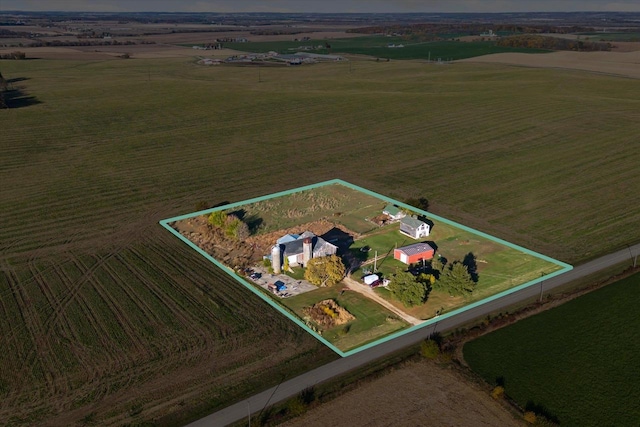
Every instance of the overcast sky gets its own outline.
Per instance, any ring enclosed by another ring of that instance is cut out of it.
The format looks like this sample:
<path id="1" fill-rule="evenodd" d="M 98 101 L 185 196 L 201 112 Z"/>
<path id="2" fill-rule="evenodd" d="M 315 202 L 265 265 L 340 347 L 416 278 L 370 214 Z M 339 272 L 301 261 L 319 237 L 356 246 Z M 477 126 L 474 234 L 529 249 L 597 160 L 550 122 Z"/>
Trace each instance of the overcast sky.
<path id="1" fill-rule="evenodd" d="M 210 12 L 316 12 L 323 13 L 362 12 L 486 12 L 569 11 L 629 11 L 640 12 L 640 0 L 617 0 L 613 1 L 601 0 L 0 0 L 0 10 L 51 11 L 94 11 L 117 12 L 153 11 Z"/>

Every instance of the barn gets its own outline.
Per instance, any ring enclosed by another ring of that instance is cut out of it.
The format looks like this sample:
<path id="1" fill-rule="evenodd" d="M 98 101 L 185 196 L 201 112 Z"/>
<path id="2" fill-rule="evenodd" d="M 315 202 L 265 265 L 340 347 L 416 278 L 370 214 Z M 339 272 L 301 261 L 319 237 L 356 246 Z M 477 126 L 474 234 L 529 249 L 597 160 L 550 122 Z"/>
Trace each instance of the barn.
<path id="1" fill-rule="evenodd" d="M 406 264 L 410 264 L 419 262 L 423 260 L 429 260 L 433 258 L 434 254 L 434 249 L 427 243 L 416 243 L 414 244 L 394 249 L 394 258 Z"/>

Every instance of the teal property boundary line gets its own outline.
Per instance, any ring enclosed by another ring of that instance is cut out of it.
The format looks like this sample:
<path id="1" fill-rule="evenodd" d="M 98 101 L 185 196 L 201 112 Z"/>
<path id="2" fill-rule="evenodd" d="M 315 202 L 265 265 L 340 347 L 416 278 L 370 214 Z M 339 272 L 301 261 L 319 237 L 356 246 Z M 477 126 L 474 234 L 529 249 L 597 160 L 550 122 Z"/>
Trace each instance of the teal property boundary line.
<path id="1" fill-rule="evenodd" d="M 226 272 L 234 279 L 328 347 L 342 357 L 346 357 L 427 326 L 513 293 L 569 271 L 573 268 L 572 266 L 539 253 L 433 214 L 339 179 L 335 179 L 250 199 L 162 220 L 158 223 L 212 263 Z M 173 228 L 170 224 L 174 222 L 208 214 L 215 211 L 226 210 L 266 200 L 284 196 L 330 185 L 341 185 L 395 205 L 406 208 L 435 220 L 458 228 L 500 244 L 517 250 L 560 266 L 561 269 L 499 293 L 425 321 L 419 324 L 394 333 L 346 352 L 339 349 L 313 330 L 297 317 L 285 309 L 271 298 L 258 290 L 232 269 L 218 261 Z"/>

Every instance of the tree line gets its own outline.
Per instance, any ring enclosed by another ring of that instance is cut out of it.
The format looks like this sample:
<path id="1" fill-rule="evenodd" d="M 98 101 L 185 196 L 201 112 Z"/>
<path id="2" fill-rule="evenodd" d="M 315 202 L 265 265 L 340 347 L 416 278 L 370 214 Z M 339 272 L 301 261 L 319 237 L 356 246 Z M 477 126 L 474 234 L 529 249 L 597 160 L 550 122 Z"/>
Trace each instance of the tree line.
<path id="1" fill-rule="evenodd" d="M 528 33 L 538 34 L 543 33 L 548 33 L 567 34 L 581 32 L 595 32 L 593 27 L 574 26 L 529 25 L 515 24 L 491 24 L 469 23 L 450 23 L 446 24 L 438 23 L 420 23 L 418 24 L 399 24 L 374 26 L 350 29 L 346 32 L 370 34 L 392 34 L 416 36 L 449 33 L 478 34 L 489 31 L 507 33 L 515 33 L 517 34 Z"/>
<path id="2" fill-rule="evenodd" d="M 529 34 L 525 35 L 517 35 L 501 38 L 495 43 L 499 46 L 506 47 L 529 48 L 556 50 L 585 51 L 607 51 L 611 50 L 611 43 L 585 41 Z"/>

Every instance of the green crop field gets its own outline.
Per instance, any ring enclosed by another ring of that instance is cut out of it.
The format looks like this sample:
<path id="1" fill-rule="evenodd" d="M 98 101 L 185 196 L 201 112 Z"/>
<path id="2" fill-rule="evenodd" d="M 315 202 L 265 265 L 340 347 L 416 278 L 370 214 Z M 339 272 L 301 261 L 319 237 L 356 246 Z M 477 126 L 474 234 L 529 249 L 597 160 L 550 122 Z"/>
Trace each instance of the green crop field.
<path id="1" fill-rule="evenodd" d="M 572 264 L 640 240 L 640 184 L 637 124 L 640 120 L 640 87 L 635 80 L 573 71 L 531 69 L 492 65 L 454 64 L 445 67 L 409 62 L 359 62 L 262 69 L 260 78 L 253 68 L 201 67 L 186 59 L 133 59 L 100 61 L 0 60 L 1 74 L 28 97 L 19 108 L 0 110 L 0 349 L 0 419 L 31 426 L 45 419 L 55 425 L 72 425 L 89 419 L 105 425 L 170 419 L 179 424 L 181 414 L 219 407 L 338 356 L 167 233 L 157 221 L 196 210 L 197 205 L 233 202 L 338 177 L 397 199 L 426 196 L 434 213 Z"/>
<path id="2" fill-rule="evenodd" d="M 637 361 L 640 350 L 640 323 L 637 313 L 637 305 L 640 300 L 640 273 L 560 306 L 481 337 L 464 345 L 464 357 L 471 367 L 493 385 L 499 376 L 504 380 L 506 393 L 523 407 L 529 402 L 565 426 L 635 425 L 640 418 L 640 372 Z"/>
<path id="3" fill-rule="evenodd" d="M 636 32 L 622 32 L 618 33 L 614 32 L 610 33 L 594 32 L 589 33 L 580 33 L 579 35 L 583 38 L 587 40 L 594 41 L 626 41 L 635 42 L 640 41 L 640 33 Z"/>
<path id="4" fill-rule="evenodd" d="M 352 38 L 323 40 L 262 42 L 224 43 L 225 48 L 246 52 L 263 53 L 274 51 L 284 54 L 289 54 L 301 51 L 300 47 L 315 47 L 310 52 L 322 54 L 353 54 L 366 55 L 380 58 L 399 59 L 407 59 L 456 60 L 495 53 L 510 52 L 543 53 L 548 50 L 504 47 L 498 46 L 493 41 L 463 42 L 447 40 L 426 42 L 407 40 L 400 37 L 370 36 Z M 403 44 L 403 48 L 387 47 L 392 44 L 396 45 Z M 330 49 L 326 47 L 326 43 L 330 45 Z"/>

